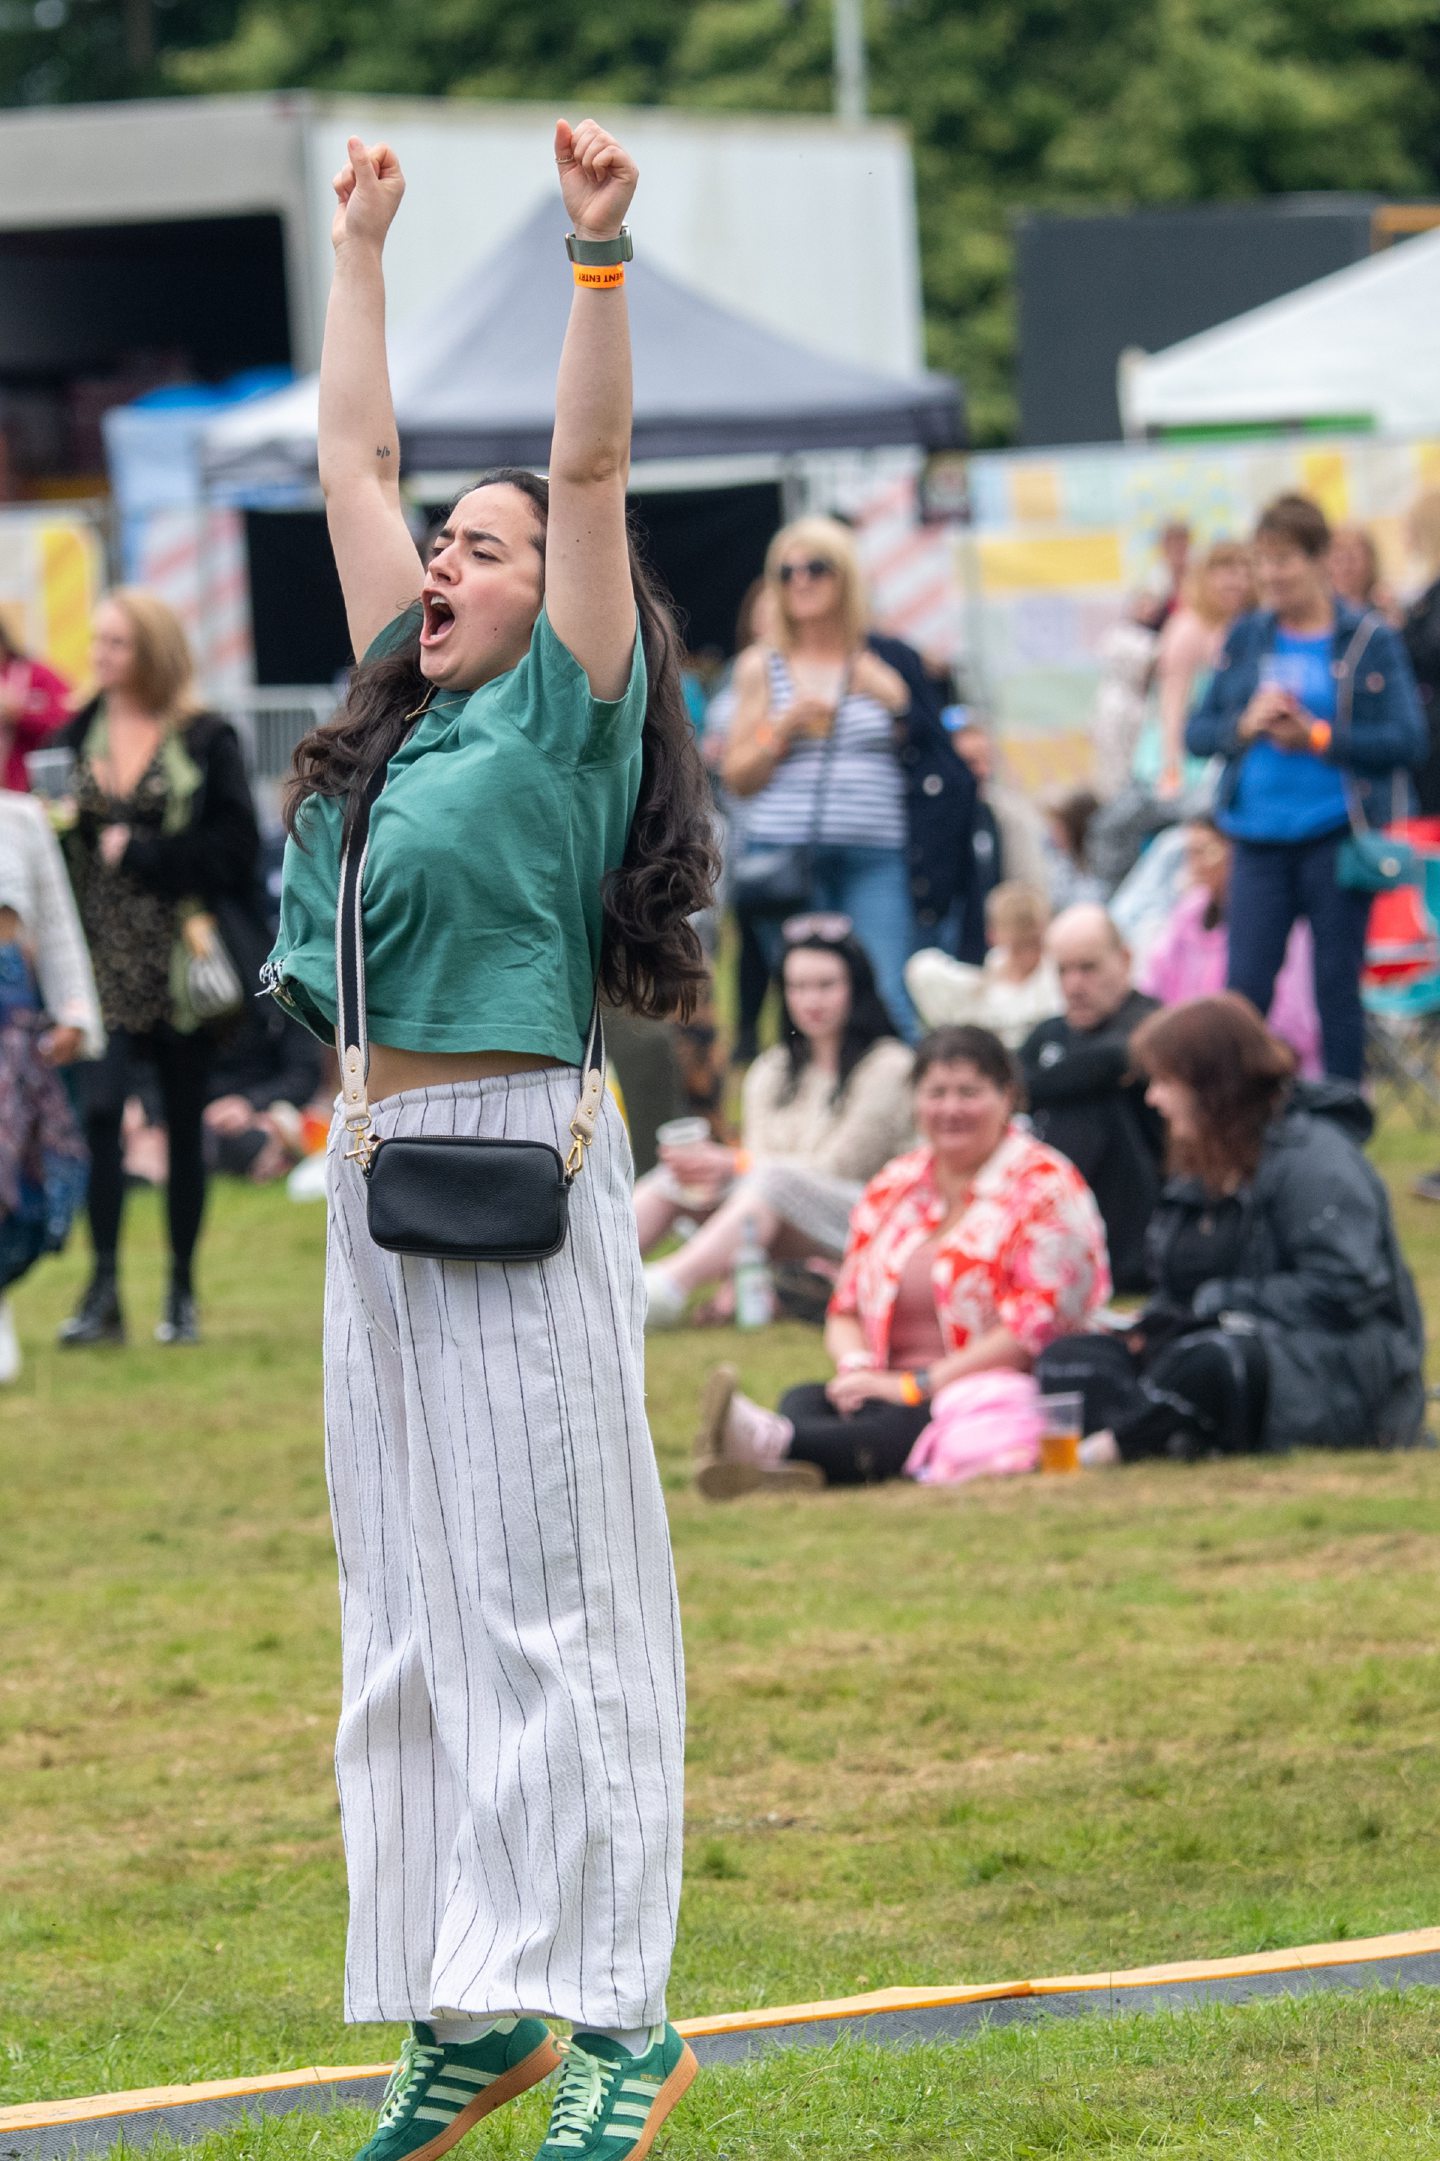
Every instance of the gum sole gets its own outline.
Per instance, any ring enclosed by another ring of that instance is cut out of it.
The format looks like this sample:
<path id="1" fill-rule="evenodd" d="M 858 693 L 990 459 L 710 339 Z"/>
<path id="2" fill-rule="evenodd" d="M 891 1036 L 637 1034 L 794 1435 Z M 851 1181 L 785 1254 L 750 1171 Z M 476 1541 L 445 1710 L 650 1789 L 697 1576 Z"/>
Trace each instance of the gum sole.
<path id="1" fill-rule="evenodd" d="M 821 1492 L 825 1484 L 824 1475 L 818 1466 L 809 1463 L 783 1461 L 773 1466 L 763 1466 L 725 1457 L 716 1457 L 697 1466 L 695 1475 L 697 1487 L 704 1496 L 712 1500 L 729 1500 L 753 1493 L 762 1492 L 779 1496 Z"/>
<path id="2" fill-rule="evenodd" d="M 453 2147 L 477 2124 L 500 2107 L 542 2081 L 561 2066 L 562 2056 L 553 2040 L 548 2040 L 494 2082 L 456 2115 L 450 2124 L 425 2145 L 406 2157 L 406 2161 L 435 2161 Z"/>
<path id="3" fill-rule="evenodd" d="M 732 1363 L 718 1365 L 708 1376 L 702 1393 L 699 1424 L 694 1441 L 693 1454 L 698 1462 L 720 1457 L 723 1450 L 723 1429 L 731 1401 L 738 1385 L 738 1370 Z"/>
<path id="4" fill-rule="evenodd" d="M 654 2140 L 665 2120 L 696 2077 L 699 2067 L 697 2059 L 687 2043 L 679 2060 L 657 2095 L 638 2139 L 631 2152 L 630 2161 L 641 2161 L 651 2150 Z"/>

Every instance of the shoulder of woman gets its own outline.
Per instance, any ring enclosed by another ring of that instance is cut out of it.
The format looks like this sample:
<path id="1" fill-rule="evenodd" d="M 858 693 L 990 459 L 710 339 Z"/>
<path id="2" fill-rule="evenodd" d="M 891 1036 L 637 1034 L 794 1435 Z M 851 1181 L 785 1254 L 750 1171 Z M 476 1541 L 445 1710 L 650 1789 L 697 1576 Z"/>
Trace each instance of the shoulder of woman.
<path id="1" fill-rule="evenodd" d="M 760 687 L 767 681 L 770 655 L 768 649 L 759 644 L 751 644 L 739 653 L 734 663 L 731 681 L 737 693 Z"/>
<path id="2" fill-rule="evenodd" d="M 783 1046 L 774 1045 L 759 1053 L 746 1072 L 742 1086 L 742 1094 L 747 1098 L 766 1096 L 776 1091 L 787 1076 L 789 1068 L 788 1056 Z"/>
<path id="3" fill-rule="evenodd" d="M 864 1053 L 852 1071 L 851 1082 L 864 1078 L 866 1083 L 891 1083 L 908 1079 L 913 1068 L 914 1054 L 911 1048 L 897 1037 L 883 1037 L 876 1040 Z"/>

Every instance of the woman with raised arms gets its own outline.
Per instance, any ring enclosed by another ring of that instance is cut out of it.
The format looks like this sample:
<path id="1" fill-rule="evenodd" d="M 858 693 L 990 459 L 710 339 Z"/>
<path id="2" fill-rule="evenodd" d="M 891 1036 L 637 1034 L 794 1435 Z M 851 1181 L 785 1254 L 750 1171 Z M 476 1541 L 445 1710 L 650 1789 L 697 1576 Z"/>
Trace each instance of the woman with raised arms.
<path id="1" fill-rule="evenodd" d="M 342 712 L 297 751 L 279 939 L 266 974 L 278 997 L 327 1040 L 337 1027 L 337 907 L 343 850 L 373 798 L 360 886 L 362 989 L 331 1152 L 325 1337 L 327 1452 L 341 1580 L 344 1679 L 337 1762 L 350 1889 L 346 2017 L 412 2024 L 365 2161 L 428 2161 L 562 2062 L 545 2019 L 571 2021 L 544 2161 L 627 2161 L 644 2153 L 696 2067 L 664 2012 L 680 1882 L 684 1676 L 668 1531 L 644 1410 L 641 1282 L 624 1130 L 586 1055 L 595 989 L 652 1016 L 685 1010 L 705 976 L 689 915 L 707 902 L 713 872 L 706 780 L 683 708 L 674 625 L 633 549 L 625 518 L 632 388 L 624 275 L 635 163 L 589 120 L 556 126 L 555 149 L 577 284 L 559 371 L 548 483 L 525 470 L 491 473 L 461 496 L 423 563 L 404 522 L 385 352 L 382 247 L 405 186 L 392 151 L 353 140 L 336 186 L 335 271 L 321 369 L 319 465 L 358 667 Z M 569 1160 L 568 1233 L 550 1257 L 508 1261 L 438 1258 L 376 1242 L 365 1190 L 389 1140 L 546 1142 Z"/>

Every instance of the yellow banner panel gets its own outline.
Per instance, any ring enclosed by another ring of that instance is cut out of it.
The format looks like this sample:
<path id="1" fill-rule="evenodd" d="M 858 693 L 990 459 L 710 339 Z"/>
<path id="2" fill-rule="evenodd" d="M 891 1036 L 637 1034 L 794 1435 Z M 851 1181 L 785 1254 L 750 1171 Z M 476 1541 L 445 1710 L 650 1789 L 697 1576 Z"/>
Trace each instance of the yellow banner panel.
<path id="1" fill-rule="evenodd" d="M 1301 484 L 1304 492 L 1316 500 L 1332 523 L 1341 522 L 1348 518 L 1350 501 L 1349 462 L 1345 452 L 1333 449 L 1309 451 L 1301 459 Z"/>
<path id="2" fill-rule="evenodd" d="M 983 591 L 988 595 L 1086 587 L 1118 586 L 1123 582 L 1121 536 L 1118 531 L 1083 531 L 1029 538 L 1009 535 L 978 536 L 976 544 Z"/>
<path id="3" fill-rule="evenodd" d="M 45 657 L 71 684 L 89 679 L 90 620 L 98 589 L 100 566 L 94 539 L 89 530 L 72 523 L 44 525 L 40 531 L 41 589 L 45 628 L 43 641 Z"/>
<path id="4" fill-rule="evenodd" d="M 1056 465 L 1022 464 L 1014 469 L 1010 477 L 1011 514 L 1017 523 L 1058 523 L 1061 515 L 1060 474 Z"/>

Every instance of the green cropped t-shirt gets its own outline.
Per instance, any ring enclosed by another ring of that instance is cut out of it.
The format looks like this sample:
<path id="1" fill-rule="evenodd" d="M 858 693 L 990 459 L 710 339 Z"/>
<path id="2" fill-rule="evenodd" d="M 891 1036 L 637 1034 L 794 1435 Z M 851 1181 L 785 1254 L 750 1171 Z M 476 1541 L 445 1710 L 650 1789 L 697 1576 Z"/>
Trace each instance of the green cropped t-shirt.
<path id="1" fill-rule="evenodd" d="M 637 630 L 630 680 L 619 701 L 596 700 L 583 670 L 541 611 L 527 653 L 516 667 L 472 692 L 438 692 L 388 765 L 385 785 L 372 811 L 362 898 L 369 1034 L 374 1042 L 418 1052 L 515 1051 L 578 1063 L 588 1025 L 601 942 L 603 881 L 622 861 L 638 796 L 647 687 L 643 646 Z M 284 857 L 279 934 L 263 976 L 282 1004 L 323 1040 L 333 1040 L 335 1021 L 335 924 L 342 808 L 336 800 L 315 796 L 306 801 Z M 394 649 L 419 623 L 418 605 L 381 632 L 365 658 Z"/>

